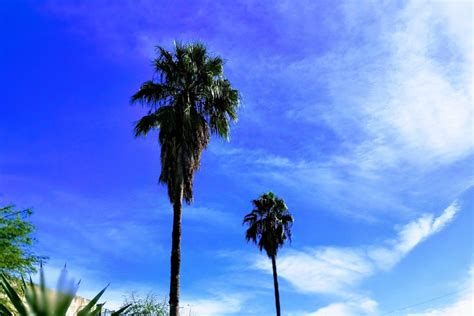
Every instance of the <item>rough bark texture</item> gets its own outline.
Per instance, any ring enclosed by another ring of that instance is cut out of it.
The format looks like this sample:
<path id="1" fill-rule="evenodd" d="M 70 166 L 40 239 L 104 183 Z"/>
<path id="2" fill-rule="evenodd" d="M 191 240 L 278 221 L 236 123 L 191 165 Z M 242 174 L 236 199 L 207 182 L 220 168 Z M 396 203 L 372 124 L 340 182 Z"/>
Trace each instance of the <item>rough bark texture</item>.
<path id="1" fill-rule="evenodd" d="M 173 219 L 172 241 L 171 264 L 170 291 L 169 298 L 170 312 L 170 316 L 179 316 L 180 275 L 181 251 L 180 247 L 181 237 L 181 227 L 182 205 L 182 199 L 183 191 L 181 185 L 179 196 L 175 201 L 173 205 L 173 212 L 174 210 Z"/>
<path id="2" fill-rule="evenodd" d="M 276 315 L 279 316 L 281 315 L 280 308 L 279 288 L 278 283 L 278 278 L 276 264 L 276 259 L 274 254 L 271 258 L 272 260 L 273 275 L 274 285 L 275 297 L 276 311 Z"/>

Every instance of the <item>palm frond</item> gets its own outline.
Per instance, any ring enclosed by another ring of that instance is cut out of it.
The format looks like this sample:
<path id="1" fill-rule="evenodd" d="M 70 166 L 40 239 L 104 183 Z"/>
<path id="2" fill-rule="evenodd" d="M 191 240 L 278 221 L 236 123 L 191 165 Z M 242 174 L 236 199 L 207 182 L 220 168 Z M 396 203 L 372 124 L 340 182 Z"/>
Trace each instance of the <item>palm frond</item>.
<path id="1" fill-rule="evenodd" d="M 166 134 L 171 134 L 175 128 L 175 120 L 174 107 L 170 106 L 164 106 L 159 108 L 154 112 L 144 116 L 135 124 L 134 132 L 136 137 L 143 135 L 146 136 L 150 131 L 158 128 L 163 127 L 162 131 L 167 132 Z"/>
<path id="2" fill-rule="evenodd" d="M 139 102 L 144 105 L 147 105 L 154 108 L 172 103 L 174 94 L 174 92 L 172 88 L 163 84 L 152 82 L 154 81 L 148 81 L 143 83 L 138 92 L 131 96 L 131 104 Z"/>

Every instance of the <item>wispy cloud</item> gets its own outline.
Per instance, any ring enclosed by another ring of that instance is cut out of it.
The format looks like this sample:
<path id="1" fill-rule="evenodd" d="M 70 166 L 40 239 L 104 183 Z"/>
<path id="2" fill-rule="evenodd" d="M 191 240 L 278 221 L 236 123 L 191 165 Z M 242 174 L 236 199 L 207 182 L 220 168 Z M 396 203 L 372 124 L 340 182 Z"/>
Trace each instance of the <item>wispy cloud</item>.
<path id="1" fill-rule="evenodd" d="M 332 303 L 327 306 L 321 308 L 314 312 L 310 313 L 305 313 L 304 316 L 345 316 L 376 315 L 377 311 L 378 303 L 370 298 L 365 298 L 360 298 L 352 299 L 349 301 L 347 301 Z"/>
<path id="2" fill-rule="evenodd" d="M 449 7 L 468 11 L 472 4 L 458 2 L 454 4 L 446 2 L 432 6 L 428 3 L 410 2 L 402 12 L 401 20 L 389 38 L 389 44 L 393 54 L 391 58 L 389 72 L 386 76 L 386 83 L 375 87 L 368 99 L 367 114 L 371 117 L 370 132 L 383 143 L 374 150 L 386 147 L 392 150 L 389 158 L 398 163 L 412 163 L 417 166 L 434 167 L 461 159 L 473 151 L 473 140 L 469 135 L 472 131 L 473 119 L 472 66 L 473 43 L 460 33 L 472 38 L 472 30 L 467 19 L 453 25 L 454 19 L 445 13 Z M 441 27 L 446 27 L 449 31 L 437 33 Z M 373 154 L 369 151 L 367 155 Z"/>
<path id="3" fill-rule="evenodd" d="M 270 189 L 290 192 L 301 197 L 311 195 L 318 201 L 318 207 L 326 211 L 349 216 L 359 220 L 374 221 L 387 210 L 397 209 L 397 214 L 403 215 L 413 211 L 404 204 L 400 197 L 399 187 L 390 185 L 393 181 L 403 181 L 408 185 L 411 181 L 399 179 L 399 175 L 394 175 L 390 177 L 375 177 L 364 172 L 360 172 L 358 168 L 353 168 L 346 162 L 338 159 L 326 161 L 313 160 L 302 157 L 298 158 L 274 154 L 259 149 L 253 150 L 242 148 L 223 148 L 217 144 L 210 147 L 210 151 L 219 159 L 217 165 L 219 170 L 231 179 L 244 179 L 250 189 L 257 192 Z M 361 195 L 365 199 L 360 199 Z"/>
<path id="4" fill-rule="evenodd" d="M 460 209 L 456 201 L 452 203 L 440 216 L 435 217 L 431 214 L 425 215 L 414 221 L 407 224 L 399 229 L 396 237 L 382 245 L 373 245 L 347 248 L 339 247 L 329 247 L 309 248 L 302 250 L 293 250 L 278 258 L 279 275 L 293 285 L 296 290 L 302 293 L 312 293 L 331 294 L 341 296 L 350 297 L 353 293 L 354 288 L 363 280 L 378 272 L 388 270 L 394 266 L 420 243 L 432 235 L 438 232 L 449 223 Z M 260 259 L 255 263 L 255 267 L 271 274 L 271 267 L 268 260 Z"/>
<path id="5" fill-rule="evenodd" d="M 350 50 L 346 53 L 336 50 L 315 58 L 309 58 L 289 67 L 286 74 L 291 76 L 292 68 L 305 71 L 307 78 L 316 78 L 321 71 L 327 75 L 315 81 L 328 88 L 330 106 L 315 105 L 291 108 L 288 112 L 290 118 L 318 123 L 323 120 L 348 142 L 349 156 L 355 167 L 374 172 L 381 169 L 414 166 L 427 170 L 465 158 L 473 152 L 472 128 L 474 116 L 472 80 L 473 76 L 472 68 L 473 52 L 471 15 L 465 12 L 472 12 L 472 3 L 468 1 L 445 1 L 431 2 L 418 1 L 409 2 L 392 16 L 386 16 L 383 3 L 376 7 L 369 5 L 362 10 L 352 10 L 360 28 L 369 29 L 374 40 Z M 367 21 L 362 18 L 366 13 L 373 18 Z M 349 4 L 346 9 L 353 9 Z"/>
<path id="6" fill-rule="evenodd" d="M 455 302 L 438 308 L 431 308 L 426 310 L 422 312 L 414 313 L 407 313 L 407 316 L 441 316 L 454 315 L 458 316 L 471 315 L 474 313 L 474 265 L 470 268 L 468 280 L 463 286 L 465 287 L 460 291 L 461 295 L 457 298 Z"/>
<path id="7" fill-rule="evenodd" d="M 392 247 L 375 247 L 371 249 L 369 248 L 367 253 L 369 257 L 377 266 L 380 270 L 389 270 L 420 243 L 432 235 L 443 229 L 447 224 L 451 222 L 460 209 L 459 205 L 456 201 L 443 211 L 443 212 L 440 216 L 435 218 L 433 214 L 427 214 L 412 222 L 402 227 L 398 233 L 397 238 L 389 242 Z"/>
<path id="8" fill-rule="evenodd" d="M 472 291 L 467 293 L 461 297 L 454 303 L 450 305 L 440 308 L 434 309 L 430 309 L 424 312 L 418 313 L 410 313 L 406 316 L 445 316 L 449 315 L 458 316 L 468 316 L 473 314 L 474 310 L 474 296 Z"/>

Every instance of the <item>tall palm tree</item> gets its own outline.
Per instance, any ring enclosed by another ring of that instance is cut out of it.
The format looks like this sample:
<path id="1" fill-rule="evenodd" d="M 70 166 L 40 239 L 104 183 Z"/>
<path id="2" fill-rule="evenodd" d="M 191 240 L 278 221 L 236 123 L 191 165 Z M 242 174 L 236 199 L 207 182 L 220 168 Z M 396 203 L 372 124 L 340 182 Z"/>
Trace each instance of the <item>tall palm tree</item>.
<path id="1" fill-rule="evenodd" d="M 190 204 L 193 198 L 193 177 L 200 164 L 201 153 L 208 145 L 211 133 L 215 134 L 225 139 L 229 138 L 231 121 L 236 121 L 240 95 L 223 75 L 223 60 L 219 57 L 210 57 L 205 46 L 199 43 L 187 44 L 175 43 L 173 52 L 157 46 L 158 57 L 153 61 L 155 75 L 153 79 L 142 84 L 139 91 L 132 96 L 132 103 L 140 102 L 148 108 L 148 114 L 144 116 L 135 124 L 135 136 L 146 135 L 153 130 L 159 130 L 159 142 L 161 146 L 161 173 L 158 182 L 167 185 L 169 199 L 173 207 L 173 220 L 169 303 L 171 316 L 179 315 L 180 267 L 181 256 L 180 249 L 181 232 L 182 200 Z"/>
<path id="2" fill-rule="evenodd" d="M 277 250 L 282 247 L 287 239 L 291 242 L 291 228 L 294 220 L 292 215 L 288 211 L 288 209 L 284 201 L 276 196 L 271 191 L 262 195 L 257 199 L 252 201 L 254 208 L 251 212 L 244 217 L 243 224 L 247 224 L 249 227 L 246 231 L 246 239 L 255 243 L 262 252 L 263 248 L 272 262 L 276 310 L 277 316 L 280 316 L 280 305 L 278 281 L 276 262 Z"/>

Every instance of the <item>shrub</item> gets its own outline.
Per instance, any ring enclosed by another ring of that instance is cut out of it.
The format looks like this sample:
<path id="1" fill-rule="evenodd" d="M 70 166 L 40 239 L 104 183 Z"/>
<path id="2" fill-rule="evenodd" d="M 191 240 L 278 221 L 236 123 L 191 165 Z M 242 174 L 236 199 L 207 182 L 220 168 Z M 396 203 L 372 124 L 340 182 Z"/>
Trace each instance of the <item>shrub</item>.
<path id="1" fill-rule="evenodd" d="M 165 316 L 169 315 L 168 309 L 169 309 L 168 305 L 165 300 L 160 302 L 157 297 L 152 293 L 148 293 L 145 297 L 141 297 L 132 292 L 129 296 L 125 298 L 123 306 L 129 306 L 126 312 L 127 315 L 144 315 Z"/>

